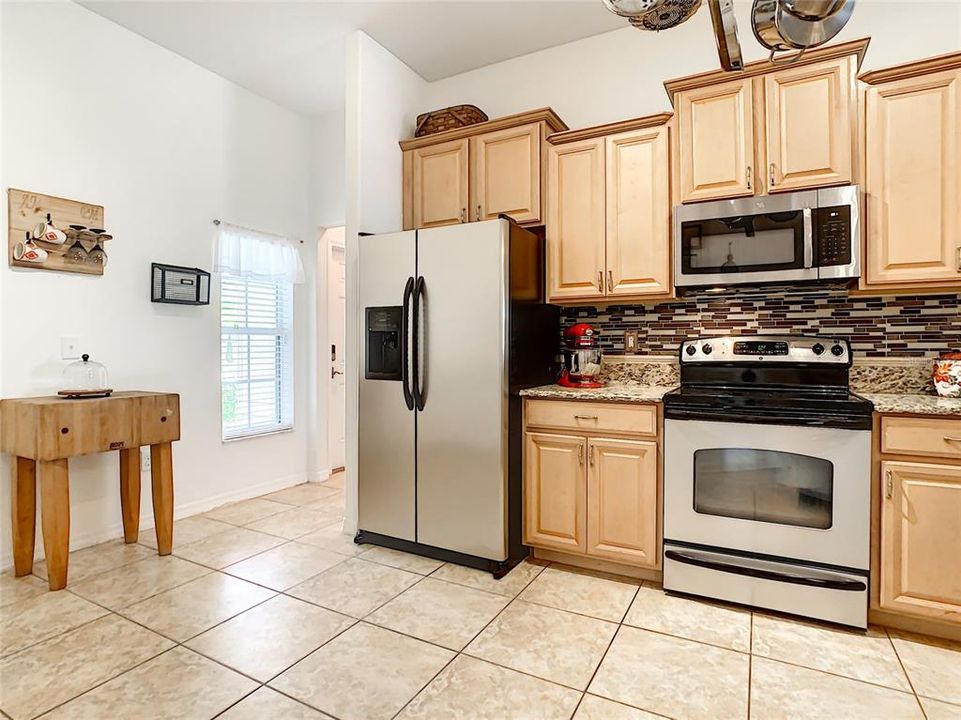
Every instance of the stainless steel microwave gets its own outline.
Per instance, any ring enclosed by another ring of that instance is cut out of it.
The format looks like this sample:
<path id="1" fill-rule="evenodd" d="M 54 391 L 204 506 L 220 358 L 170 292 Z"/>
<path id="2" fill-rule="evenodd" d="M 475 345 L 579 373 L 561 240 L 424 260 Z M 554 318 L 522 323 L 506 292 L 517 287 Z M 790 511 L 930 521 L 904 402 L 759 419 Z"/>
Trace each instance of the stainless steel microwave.
<path id="1" fill-rule="evenodd" d="M 798 282 L 857 278 L 860 274 L 859 211 L 859 187 L 851 185 L 775 195 L 676 206 L 674 216 L 675 286 L 679 288 L 705 286 L 711 287 L 744 284 Z"/>

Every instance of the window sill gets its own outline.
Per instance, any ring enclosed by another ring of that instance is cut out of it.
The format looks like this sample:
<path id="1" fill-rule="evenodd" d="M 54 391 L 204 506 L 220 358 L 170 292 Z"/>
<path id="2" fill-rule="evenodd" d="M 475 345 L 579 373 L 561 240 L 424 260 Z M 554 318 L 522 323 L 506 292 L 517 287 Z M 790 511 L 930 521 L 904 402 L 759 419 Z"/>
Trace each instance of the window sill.
<path id="1" fill-rule="evenodd" d="M 226 438 L 222 438 L 222 443 L 226 444 L 276 435 L 290 433 L 294 431 L 294 427 L 290 426 L 281 428 L 261 431 Z"/>

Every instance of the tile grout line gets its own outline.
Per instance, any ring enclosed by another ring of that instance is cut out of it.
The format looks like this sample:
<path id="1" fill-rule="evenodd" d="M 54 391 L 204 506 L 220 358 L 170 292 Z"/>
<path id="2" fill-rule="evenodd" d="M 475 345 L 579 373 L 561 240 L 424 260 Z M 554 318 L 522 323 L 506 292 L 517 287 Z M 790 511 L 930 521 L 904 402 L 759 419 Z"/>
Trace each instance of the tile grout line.
<path id="1" fill-rule="evenodd" d="M 887 627 L 883 627 L 885 635 L 897 659 L 899 664 L 924 718 L 927 719 L 927 712 L 914 686 L 914 684 L 909 674 Z"/>
<path id="2" fill-rule="evenodd" d="M 747 707 L 746 720 L 750 720 L 751 716 L 752 688 L 753 660 L 754 658 L 753 647 L 753 639 L 754 635 L 753 631 L 754 613 L 752 610 L 749 614 L 749 640 L 747 689 Z"/>
<path id="3" fill-rule="evenodd" d="M 473 642 L 496 621 L 540 575 L 549 566 L 549 562 L 537 573 L 492 617 L 460 650 L 456 651 L 453 657 L 392 716 L 391 720 L 395 720 L 413 701 L 423 693 L 425 689 L 459 657 L 463 656 L 483 661 L 483 659 L 469 655 L 464 652 L 467 648 Z M 505 667 L 494 663 L 489 663 L 498 667 Z M 521 560 L 518 564 L 525 562 L 527 558 Z M 437 568 L 433 572 L 441 569 Z"/>
<path id="4" fill-rule="evenodd" d="M 617 626 L 590 677 L 572 713 L 571 718 L 575 716 L 602 665 L 614 642 L 624 625 L 624 621 L 629 613 L 640 591 L 644 584 L 642 580 L 635 589 L 631 599 L 621 616 L 620 622 L 618 620 Z"/>

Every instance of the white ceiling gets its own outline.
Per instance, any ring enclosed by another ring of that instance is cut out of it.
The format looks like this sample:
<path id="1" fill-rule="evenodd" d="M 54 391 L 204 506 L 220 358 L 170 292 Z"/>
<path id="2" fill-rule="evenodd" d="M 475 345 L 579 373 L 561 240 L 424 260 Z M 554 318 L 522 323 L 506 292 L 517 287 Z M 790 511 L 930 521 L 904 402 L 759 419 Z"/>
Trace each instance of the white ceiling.
<path id="1" fill-rule="evenodd" d="M 600 0 L 530 0 L 414 2 L 396 1 L 325 2 L 321 0 L 297 2 L 247 2 L 152 0 L 77 0 L 85 7 L 156 43 L 256 93 L 300 113 L 314 115 L 342 108 L 344 102 L 346 37 L 360 28 L 426 79 L 434 80 L 581 38 L 624 27 L 625 21 L 609 13 Z"/>

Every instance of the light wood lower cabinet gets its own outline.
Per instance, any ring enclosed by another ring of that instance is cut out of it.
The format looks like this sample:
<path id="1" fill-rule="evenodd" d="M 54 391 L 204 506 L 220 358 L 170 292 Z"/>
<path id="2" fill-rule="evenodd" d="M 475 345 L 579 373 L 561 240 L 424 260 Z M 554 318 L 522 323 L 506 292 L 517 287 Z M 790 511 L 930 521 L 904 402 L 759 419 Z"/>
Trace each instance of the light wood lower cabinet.
<path id="1" fill-rule="evenodd" d="M 584 482 L 584 472 L 587 441 L 581 437 L 533 433 L 527 433 L 525 444 L 525 505 L 524 509 L 525 521 L 524 542 L 529 545 L 569 551 L 585 552 L 586 548 L 586 486 Z"/>
<path id="2" fill-rule="evenodd" d="M 585 428 L 556 433 L 532 427 L 532 422 L 554 425 L 563 420 L 562 414 L 550 412 L 552 404 L 562 408 L 578 404 L 584 417 L 602 414 L 611 404 L 598 404 L 596 413 L 592 403 L 529 399 L 526 406 L 524 476 L 524 542 L 533 547 L 651 570 L 660 569 L 659 486 L 658 437 L 656 423 L 639 422 L 624 415 L 632 412 L 647 419 L 656 406 L 622 404 L 625 414 L 604 416 L 604 435 Z M 650 433 L 637 433 L 637 427 L 650 427 Z"/>
<path id="3" fill-rule="evenodd" d="M 587 480 L 587 554 L 651 568 L 657 566 L 658 558 L 656 511 L 657 503 L 657 442 L 592 438 L 588 442 L 589 466 Z"/>
<path id="4" fill-rule="evenodd" d="M 880 607 L 884 609 L 961 623 L 961 466 L 908 462 L 884 461 L 881 466 L 883 497 L 881 513 L 881 562 Z"/>

